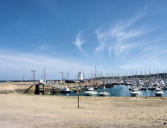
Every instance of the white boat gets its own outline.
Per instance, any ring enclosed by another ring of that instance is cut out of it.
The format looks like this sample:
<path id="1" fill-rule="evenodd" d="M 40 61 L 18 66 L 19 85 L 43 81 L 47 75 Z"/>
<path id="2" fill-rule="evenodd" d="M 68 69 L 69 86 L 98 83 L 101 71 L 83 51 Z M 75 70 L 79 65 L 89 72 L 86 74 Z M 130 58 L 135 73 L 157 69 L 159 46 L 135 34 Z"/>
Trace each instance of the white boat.
<path id="1" fill-rule="evenodd" d="M 89 87 L 88 86 L 87 91 L 94 91 L 94 88 L 93 87 Z"/>
<path id="2" fill-rule="evenodd" d="M 137 96 L 141 95 L 141 93 L 138 88 L 134 88 L 130 91 L 130 95 L 133 96 Z"/>
<path id="3" fill-rule="evenodd" d="M 132 86 L 128 86 L 129 90 L 132 90 L 134 88 Z"/>
<path id="4" fill-rule="evenodd" d="M 109 96 L 111 94 L 108 92 L 104 91 L 97 94 L 100 96 Z"/>
<path id="5" fill-rule="evenodd" d="M 41 84 L 42 84 L 46 85 L 47 81 L 43 79 L 42 79 L 38 82 Z"/>
<path id="6" fill-rule="evenodd" d="M 160 87 L 157 87 L 155 90 L 155 96 L 162 96 L 163 94 L 163 92 Z"/>
<path id="7" fill-rule="evenodd" d="M 95 91 L 85 91 L 84 95 L 85 94 L 87 96 L 92 96 L 97 94 L 97 92 Z"/>
<path id="8" fill-rule="evenodd" d="M 87 89 L 88 90 L 83 93 L 87 96 L 92 96 L 97 94 L 97 92 L 93 90 L 95 89 L 92 87 L 90 87 Z"/>
<path id="9" fill-rule="evenodd" d="M 71 91 L 68 87 L 64 87 L 59 91 L 62 93 L 70 93 Z"/>
<path id="10" fill-rule="evenodd" d="M 147 87 L 143 86 L 142 85 L 140 90 L 147 90 Z"/>

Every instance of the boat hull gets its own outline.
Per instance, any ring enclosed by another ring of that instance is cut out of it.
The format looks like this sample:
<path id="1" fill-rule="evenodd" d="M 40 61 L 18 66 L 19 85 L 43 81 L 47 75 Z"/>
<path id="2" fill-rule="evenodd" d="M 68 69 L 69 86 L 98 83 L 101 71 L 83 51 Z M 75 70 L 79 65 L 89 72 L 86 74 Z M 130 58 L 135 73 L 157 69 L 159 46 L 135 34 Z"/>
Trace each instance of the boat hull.
<path id="1" fill-rule="evenodd" d="M 164 94 L 161 92 L 157 92 L 156 91 L 155 96 L 162 96 Z"/>
<path id="2" fill-rule="evenodd" d="M 93 96 L 97 94 L 97 92 L 88 92 L 90 91 L 86 92 L 83 94 L 86 96 Z"/>
<path id="3" fill-rule="evenodd" d="M 130 95 L 133 96 L 140 96 L 142 94 L 140 92 L 136 92 L 136 93 L 131 92 Z"/>
<path id="4" fill-rule="evenodd" d="M 60 93 L 65 94 L 67 94 L 71 92 L 72 91 L 60 91 Z"/>
<path id="5" fill-rule="evenodd" d="M 109 96 L 110 94 L 106 92 L 102 92 L 104 93 L 98 93 L 99 96 Z"/>

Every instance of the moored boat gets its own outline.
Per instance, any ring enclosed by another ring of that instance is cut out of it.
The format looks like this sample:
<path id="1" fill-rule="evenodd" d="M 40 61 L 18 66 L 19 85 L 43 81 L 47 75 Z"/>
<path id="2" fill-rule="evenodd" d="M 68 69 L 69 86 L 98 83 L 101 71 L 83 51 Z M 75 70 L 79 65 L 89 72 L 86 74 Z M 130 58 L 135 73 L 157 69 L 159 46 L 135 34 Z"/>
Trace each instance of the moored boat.
<path id="1" fill-rule="evenodd" d="M 157 87 L 155 91 L 155 96 L 162 96 L 163 94 L 163 92 L 161 88 L 159 87 Z"/>
<path id="2" fill-rule="evenodd" d="M 133 96 L 139 96 L 141 93 L 138 88 L 134 88 L 130 91 L 130 95 Z"/>
<path id="3" fill-rule="evenodd" d="M 147 90 L 147 87 L 143 86 L 142 85 L 141 90 Z"/>
<path id="4" fill-rule="evenodd" d="M 60 91 L 60 93 L 66 93 L 64 94 L 69 93 L 72 91 L 67 87 L 63 87 Z"/>
<path id="5" fill-rule="evenodd" d="M 97 94 L 100 96 L 109 96 L 111 94 L 108 92 L 104 91 Z"/>
<path id="6" fill-rule="evenodd" d="M 95 89 L 93 87 L 89 87 L 87 90 L 87 91 L 84 92 L 84 95 L 89 96 L 93 96 L 97 94 L 97 92 L 93 90 Z"/>

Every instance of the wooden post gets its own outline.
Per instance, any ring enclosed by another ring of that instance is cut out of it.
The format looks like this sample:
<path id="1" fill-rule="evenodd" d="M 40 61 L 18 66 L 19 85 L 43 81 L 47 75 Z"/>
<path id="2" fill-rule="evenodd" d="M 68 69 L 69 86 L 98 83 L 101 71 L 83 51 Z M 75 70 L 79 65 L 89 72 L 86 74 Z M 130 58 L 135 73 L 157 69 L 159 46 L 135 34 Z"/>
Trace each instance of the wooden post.
<path id="1" fill-rule="evenodd" d="M 44 88 L 45 85 L 43 83 L 43 95 L 45 95 L 45 86 Z"/>
<path id="2" fill-rule="evenodd" d="M 39 95 L 39 85 L 38 83 L 35 87 L 35 94 Z"/>
<path id="3" fill-rule="evenodd" d="M 79 107 L 79 90 L 77 91 L 78 97 L 78 109 Z"/>

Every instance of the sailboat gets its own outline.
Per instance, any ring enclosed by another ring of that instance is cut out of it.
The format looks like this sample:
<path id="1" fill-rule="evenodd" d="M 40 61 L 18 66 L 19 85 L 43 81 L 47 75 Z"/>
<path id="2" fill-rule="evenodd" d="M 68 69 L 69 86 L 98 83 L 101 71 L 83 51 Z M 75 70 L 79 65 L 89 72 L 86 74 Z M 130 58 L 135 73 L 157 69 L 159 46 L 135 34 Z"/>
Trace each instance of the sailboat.
<path id="1" fill-rule="evenodd" d="M 87 90 L 87 91 L 84 92 L 84 95 L 88 96 L 92 96 L 97 94 L 97 92 L 93 90 L 95 89 L 93 87 L 89 87 Z"/>
<path id="2" fill-rule="evenodd" d="M 100 96 L 109 96 L 111 94 L 108 92 L 104 91 L 97 94 Z"/>
<path id="3" fill-rule="evenodd" d="M 163 94 L 163 92 L 160 87 L 157 87 L 155 90 L 155 96 L 162 96 Z"/>
<path id="4" fill-rule="evenodd" d="M 41 84 L 45 84 L 43 85 L 47 84 L 46 77 L 46 68 L 44 66 L 42 77 L 39 82 Z"/>
<path id="5" fill-rule="evenodd" d="M 141 93 L 137 87 L 133 88 L 130 92 L 130 95 L 133 96 L 137 96 L 141 95 Z"/>
<path id="6" fill-rule="evenodd" d="M 71 91 L 68 87 L 64 87 L 60 89 L 60 93 L 62 93 L 66 94 L 71 92 Z"/>

